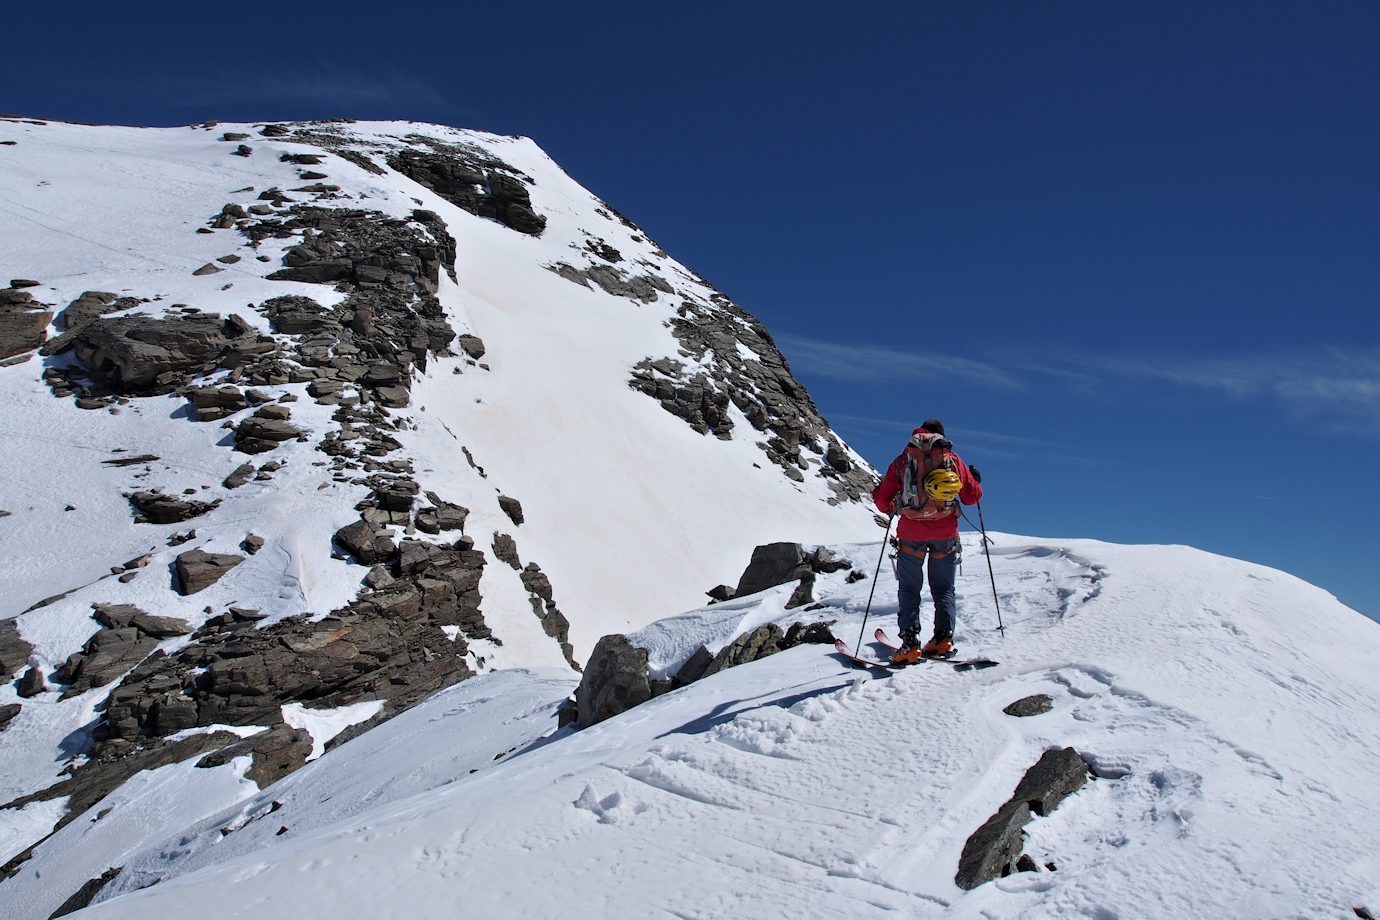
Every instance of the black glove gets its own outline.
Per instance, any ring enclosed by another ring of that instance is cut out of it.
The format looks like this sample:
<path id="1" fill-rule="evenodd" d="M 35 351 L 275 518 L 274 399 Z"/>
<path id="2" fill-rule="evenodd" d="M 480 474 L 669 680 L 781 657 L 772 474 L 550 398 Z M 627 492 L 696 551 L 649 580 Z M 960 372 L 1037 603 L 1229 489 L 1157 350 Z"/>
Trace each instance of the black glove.
<path id="1" fill-rule="evenodd" d="M 975 482 L 981 483 L 982 477 L 979 469 L 975 466 L 969 466 L 968 471 Z"/>

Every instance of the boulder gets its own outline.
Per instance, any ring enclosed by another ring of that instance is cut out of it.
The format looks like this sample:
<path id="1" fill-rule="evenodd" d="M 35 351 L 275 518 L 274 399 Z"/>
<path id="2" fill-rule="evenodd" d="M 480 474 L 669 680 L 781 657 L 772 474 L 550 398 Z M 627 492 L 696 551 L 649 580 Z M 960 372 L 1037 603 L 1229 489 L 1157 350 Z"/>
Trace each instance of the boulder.
<path id="1" fill-rule="evenodd" d="M 497 499 L 501 509 L 516 525 L 521 525 L 524 521 L 524 517 L 521 503 L 516 499 L 501 494 Z"/>
<path id="2" fill-rule="evenodd" d="M 365 521 L 360 520 L 339 529 L 334 535 L 335 542 L 353 556 L 358 563 L 365 565 L 373 565 L 390 560 L 396 555 L 396 549 L 391 538 L 386 531 L 376 529 Z"/>
<path id="3" fill-rule="evenodd" d="M 31 698 L 45 691 L 46 686 L 42 671 L 36 666 L 30 666 L 23 674 L 16 683 L 16 692 L 22 698 Z"/>
<path id="4" fill-rule="evenodd" d="M 177 556 L 174 563 L 176 575 L 176 589 L 184 596 L 200 592 L 215 583 L 231 569 L 243 562 L 245 557 L 233 554 L 224 554 L 210 553 L 197 549 L 184 552 Z"/>
<path id="5" fill-rule="evenodd" d="M 1034 817 L 1048 815 L 1067 797 L 1085 784 L 1089 769 L 1075 748 L 1048 749 L 1022 778 L 1011 798 L 968 839 L 961 854 L 955 882 L 961 889 L 970 890 L 986 882 L 1018 870 L 1023 842 L 1022 828 Z"/>
<path id="6" fill-rule="evenodd" d="M 749 564 L 742 574 L 734 591 L 734 597 L 742 597 L 802 578 L 812 571 L 800 544 L 782 542 L 757 546 L 754 550 Z"/>
<path id="7" fill-rule="evenodd" d="M 647 650 L 633 646 L 622 634 L 610 634 L 600 639 L 586 664 L 576 695 L 577 721 L 583 727 L 588 727 L 623 712 L 652 698 L 652 692 L 649 680 Z"/>
<path id="8" fill-rule="evenodd" d="M 189 388 L 183 392 L 191 404 L 193 419 L 197 421 L 214 421 L 223 419 L 248 407 L 248 402 L 244 394 L 237 386 L 205 386 Z"/>
<path id="9" fill-rule="evenodd" d="M 1037 694 L 1022 698 L 1009 704 L 1003 709 L 1003 713 L 1016 717 L 1029 717 L 1050 712 L 1053 707 L 1053 699 L 1047 694 Z"/>
<path id="10" fill-rule="evenodd" d="M 14 718 L 18 715 L 22 708 L 21 704 L 14 703 L 8 704 L 0 704 L 0 731 L 3 731 Z"/>
<path id="11" fill-rule="evenodd" d="M 189 501 L 155 492 L 136 492 L 126 496 L 136 512 L 136 522 L 143 522 L 155 524 L 166 524 L 182 522 L 209 512 L 219 505 L 220 501 L 209 502 Z"/>

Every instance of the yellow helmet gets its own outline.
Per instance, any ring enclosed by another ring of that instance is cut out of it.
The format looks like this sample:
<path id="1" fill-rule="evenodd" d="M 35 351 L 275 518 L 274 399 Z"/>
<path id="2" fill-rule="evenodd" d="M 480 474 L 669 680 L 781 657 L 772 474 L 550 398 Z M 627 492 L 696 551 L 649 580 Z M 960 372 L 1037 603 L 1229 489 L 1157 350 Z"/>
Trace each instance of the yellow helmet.
<path id="1" fill-rule="evenodd" d="M 956 499 L 962 489 L 962 482 L 959 476 L 952 470 L 940 467 L 933 470 L 925 476 L 924 483 L 925 492 L 930 499 L 939 502 L 949 502 Z"/>

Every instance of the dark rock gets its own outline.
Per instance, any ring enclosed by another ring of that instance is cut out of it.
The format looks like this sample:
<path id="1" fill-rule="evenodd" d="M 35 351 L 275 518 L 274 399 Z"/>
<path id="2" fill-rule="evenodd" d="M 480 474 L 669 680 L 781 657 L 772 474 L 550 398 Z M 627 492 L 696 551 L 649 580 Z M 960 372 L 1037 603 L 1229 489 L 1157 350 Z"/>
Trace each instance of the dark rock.
<path id="1" fill-rule="evenodd" d="M 90 638 L 80 652 L 72 655 L 53 673 L 54 680 L 67 686 L 62 695 L 64 699 L 84 692 L 95 687 L 105 686 L 146 658 L 159 645 L 159 640 L 146 635 L 132 626 L 118 628 L 103 628 Z"/>
<path id="2" fill-rule="evenodd" d="M 123 867 L 113 867 L 108 869 L 101 875 L 87 881 L 72 895 L 66 900 L 50 915 L 49 920 L 68 915 L 89 906 L 92 901 L 101 890 L 120 873 Z"/>
<path id="3" fill-rule="evenodd" d="M 3 731 L 14 718 L 18 715 L 22 708 L 21 704 L 13 703 L 8 704 L 0 704 L 0 731 Z"/>
<path id="4" fill-rule="evenodd" d="M 205 276 L 223 271 L 224 269 L 212 263 L 207 263 L 192 272 L 193 276 Z"/>
<path id="5" fill-rule="evenodd" d="M 231 154 L 234 155 L 245 157 L 251 156 L 253 152 L 253 148 L 244 144 L 239 144 Z"/>
<path id="6" fill-rule="evenodd" d="M 67 331 L 76 329 L 88 322 L 108 313 L 116 312 L 136 306 L 140 302 L 134 297 L 119 297 L 116 293 L 96 291 L 86 291 L 68 305 L 57 318 L 56 324 L 58 328 Z"/>
<path id="7" fill-rule="evenodd" d="M 482 340 L 478 337 L 473 335 L 465 334 L 457 337 L 456 342 L 469 357 L 477 361 L 486 354 L 486 348 Z"/>
<path id="8" fill-rule="evenodd" d="M 291 129 L 283 125 L 271 124 L 263 127 L 259 132 L 263 137 L 274 138 L 285 137 L 291 135 Z"/>
<path id="9" fill-rule="evenodd" d="M 1014 717 L 1029 717 L 1049 712 L 1053 707 L 1053 701 L 1051 697 L 1045 694 L 1036 694 L 1019 699 L 1004 707 L 1003 712 Z"/>
<path id="10" fill-rule="evenodd" d="M 265 544 L 265 538 L 249 533 L 241 544 L 241 548 L 251 556 L 256 554 Z"/>
<path id="11" fill-rule="evenodd" d="M 1084 785 L 1088 774 L 1088 767 L 1076 750 L 1069 748 L 1049 750 L 1026 772 L 1009 801 L 967 840 L 962 852 L 955 881 L 959 887 L 970 890 L 990 880 L 1007 875 L 1017 869 L 1023 843 L 1022 828 L 1035 816 L 1048 815 L 1065 798 Z"/>
<path id="12" fill-rule="evenodd" d="M 633 646 L 622 634 L 611 634 L 600 639 L 585 667 L 581 682 L 575 696 L 579 725 L 588 727 L 623 712 L 653 697 L 648 676 L 647 650 Z"/>
<path id="13" fill-rule="evenodd" d="M 238 387 L 225 385 L 216 387 L 209 386 L 188 388 L 184 392 L 192 406 L 194 419 L 198 421 L 211 421 L 223 419 L 248 407 L 248 403 L 244 394 Z"/>
<path id="14" fill-rule="evenodd" d="M 235 429 L 235 449 L 245 453 L 256 454 L 275 449 L 282 442 L 294 439 L 302 435 L 300 430 L 285 420 L 261 417 L 256 415 L 241 422 Z"/>
<path id="15" fill-rule="evenodd" d="M 224 132 L 221 137 L 220 140 L 224 142 L 237 142 L 248 139 L 250 136 L 249 134 L 234 132 Z"/>
<path id="16" fill-rule="evenodd" d="M 757 546 L 754 550 L 749 564 L 741 576 L 734 593 L 734 597 L 742 597 L 802 578 L 811 571 L 800 544 L 783 542 Z"/>
<path id="17" fill-rule="evenodd" d="M 249 463 L 244 463 L 239 466 L 228 476 L 222 482 L 222 486 L 228 489 L 234 489 L 246 483 L 254 475 L 255 471 L 253 464 Z"/>
<path id="18" fill-rule="evenodd" d="M 30 279 L 12 279 L 10 282 L 10 289 L 20 289 L 40 286 L 42 282 Z"/>
<path id="19" fill-rule="evenodd" d="M 1037 763 L 1028 770 L 1013 795 L 1012 799 L 1027 802 L 1033 814 L 1042 816 L 1050 814 L 1065 798 L 1082 787 L 1086 782 L 1089 771 L 1087 765 L 1076 750 L 1071 747 L 1046 750 Z"/>
<path id="20" fill-rule="evenodd" d="M 200 768 L 211 768 L 224 765 L 241 756 L 252 756 L 252 764 L 246 775 L 262 789 L 303 766 L 313 750 L 313 739 L 309 732 L 284 725 L 280 725 L 251 736 L 205 756 L 195 764 Z"/>
<path id="21" fill-rule="evenodd" d="M 243 562 L 245 557 L 232 554 L 216 554 L 197 549 L 184 552 L 177 556 L 174 563 L 177 589 L 183 596 L 197 593 L 214 584 L 231 569 Z"/>
<path id="22" fill-rule="evenodd" d="M 495 533 L 492 547 L 495 557 L 509 565 L 516 570 L 522 569 L 515 541 L 510 535 Z"/>
<path id="23" fill-rule="evenodd" d="M 814 602 L 813 589 L 815 578 L 814 572 L 810 572 L 801 577 L 800 581 L 785 605 L 785 609 L 794 609 Z"/>
<path id="24" fill-rule="evenodd" d="M 1015 864 L 1015 870 L 1021 872 L 1037 872 L 1041 870 L 1038 864 L 1029 854 L 1022 854 L 1017 860 Z"/>
<path id="25" fill-rule="evenodd" d="M 498 500 L 500 507 L 509 518 L 517 525 L 521 525 L 524 521 L 523 511 L 520 502 L 516 499 L 503 495 L 499 495 Z"/>
<path id="26" fill-rule="evenodd" d="M 962 889 L 971 890 L 988 881 L 1010 874 L 1021 852 L 1023 844 L 1023 828 L 1033 817 L 1026 802 L 1007 802 L 967 840 L 961 854 L 955 884 Z"/>
<path id="27" fill-rule="evenodd" d="M 356 561 L 364 565 L 372 565 L 390 560 L 397 552 L 390 536 L 385 532 L 379 531 L 364 521 L 357 521 L 338 530 L 334 536 L 335 542 L 355 557 Z"/>
<path id="28" fill-rule="evenodd" d="M 852 563 L 846 559 L 838 558 L 829 550 L 825 547 L 821 546 L 808 556 L 807 561 L 812 571 L 818 573 L 830 573 L 852 569 Z"/>
<path id="29" fill-rule="evenodd" d="M 10 305 L 0 305 L 0 360 L 25 353 L 43 345 L 47 338 L 47 328 L 54 316 L 51 311 L 39 309 L 28 309 L 22 302 Z M 34 301 L 33 306 L 42 307 Z M 32 300 L 25 294 L 26 300 Z"/>
<path id="30" fill-rule="evenodd" d="M 186 501 L 156 492 L 137 492 L 126 496 L 140 518 L 149 523 L 156 524 L 165 524 L 182 522 L 209 512 L 220 504 L 219 500 L 212 502 Z"/>
<path id="31" fill-rule="evenodd" d="M 322 156 L 314 154 L 290 153 L 285 153 L 280 156 L 280 161 L 285 162 L 289 162 L 300 165 L 319 165 L 323 160 Z"/>
<path id="32" fill-rule="evenodd" d="M 387 158 L 389 166 L 464 210 L 481 217 L 489 218 L 521 233 L 540 236 L 547 220 L 535 213 L 524 179 L 509 166 L 472 147 L 433 144 L 433 152 L 406 148 Z"/>
<path id="33" fill-rule="evenodd" d="M 713 600 L 721 602 L 729 600 L 734 597 L 734 589 L 721 584 L 705 593 Z"/>
<path id="34" fill-rule="evenodd" d="M 16 692 L 22 698 L 30 698 L 43 692 L 46 688 L 45 681 L 41 670 L 36 666 L 30 666 L 19 679 L 16 684 Z"/>
<path id="35" fill-rule="evenodd" d="M 94 378 L 116 394 L 137 396 L 160 395 L 171 391 L 190 377 L 214 368 L 218 360 L 238 335 L 238 328 L 214 313 L 163 317 L 139 316 L 97 318 L 47 343 L 40 353 L 47 355 L 72 352 Z"/>
<path id="36" fill-rule="evenodd" d="M 715 657 L 706 647 L 700 646 L 682 666 L 675 676 L 674 680 L 676 684 L 683 686 L 694 682 L 705 676 Z"/>
<path id="37" fill-rule="evenodd" d="M 26 664 L 34 648 L 20 636 L 17 620 L 13 618 L 0 620 L 0 681 L 7 680 Z"/>

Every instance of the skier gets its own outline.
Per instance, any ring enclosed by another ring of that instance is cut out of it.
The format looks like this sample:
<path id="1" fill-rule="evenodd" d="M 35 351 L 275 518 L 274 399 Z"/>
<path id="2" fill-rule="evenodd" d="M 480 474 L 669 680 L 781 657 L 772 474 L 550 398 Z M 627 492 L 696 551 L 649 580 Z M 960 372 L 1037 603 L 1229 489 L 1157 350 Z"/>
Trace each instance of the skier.
<path id="1" fill-rule="evenodd" d="M 952 654 L 956 609 L 955 581 L 960 545 L 958 534 L 959 504 L 975 505 L 982 497 L 980 470 L 966 465 L 953 450 L 940 420 L 929 419 L 913 432 L 910 443 L 892 463 L 871 496 L 878 510 L 901 517 L 897 529 L 898 623 L 902 648 L 891 658 L 891 664 L 912 664 L 924 657 L 939 657 Z M 930 588 L 934 603 L 934 634 L 922 647 L 919 641 L 919 614 L 927 560 Z"/>

